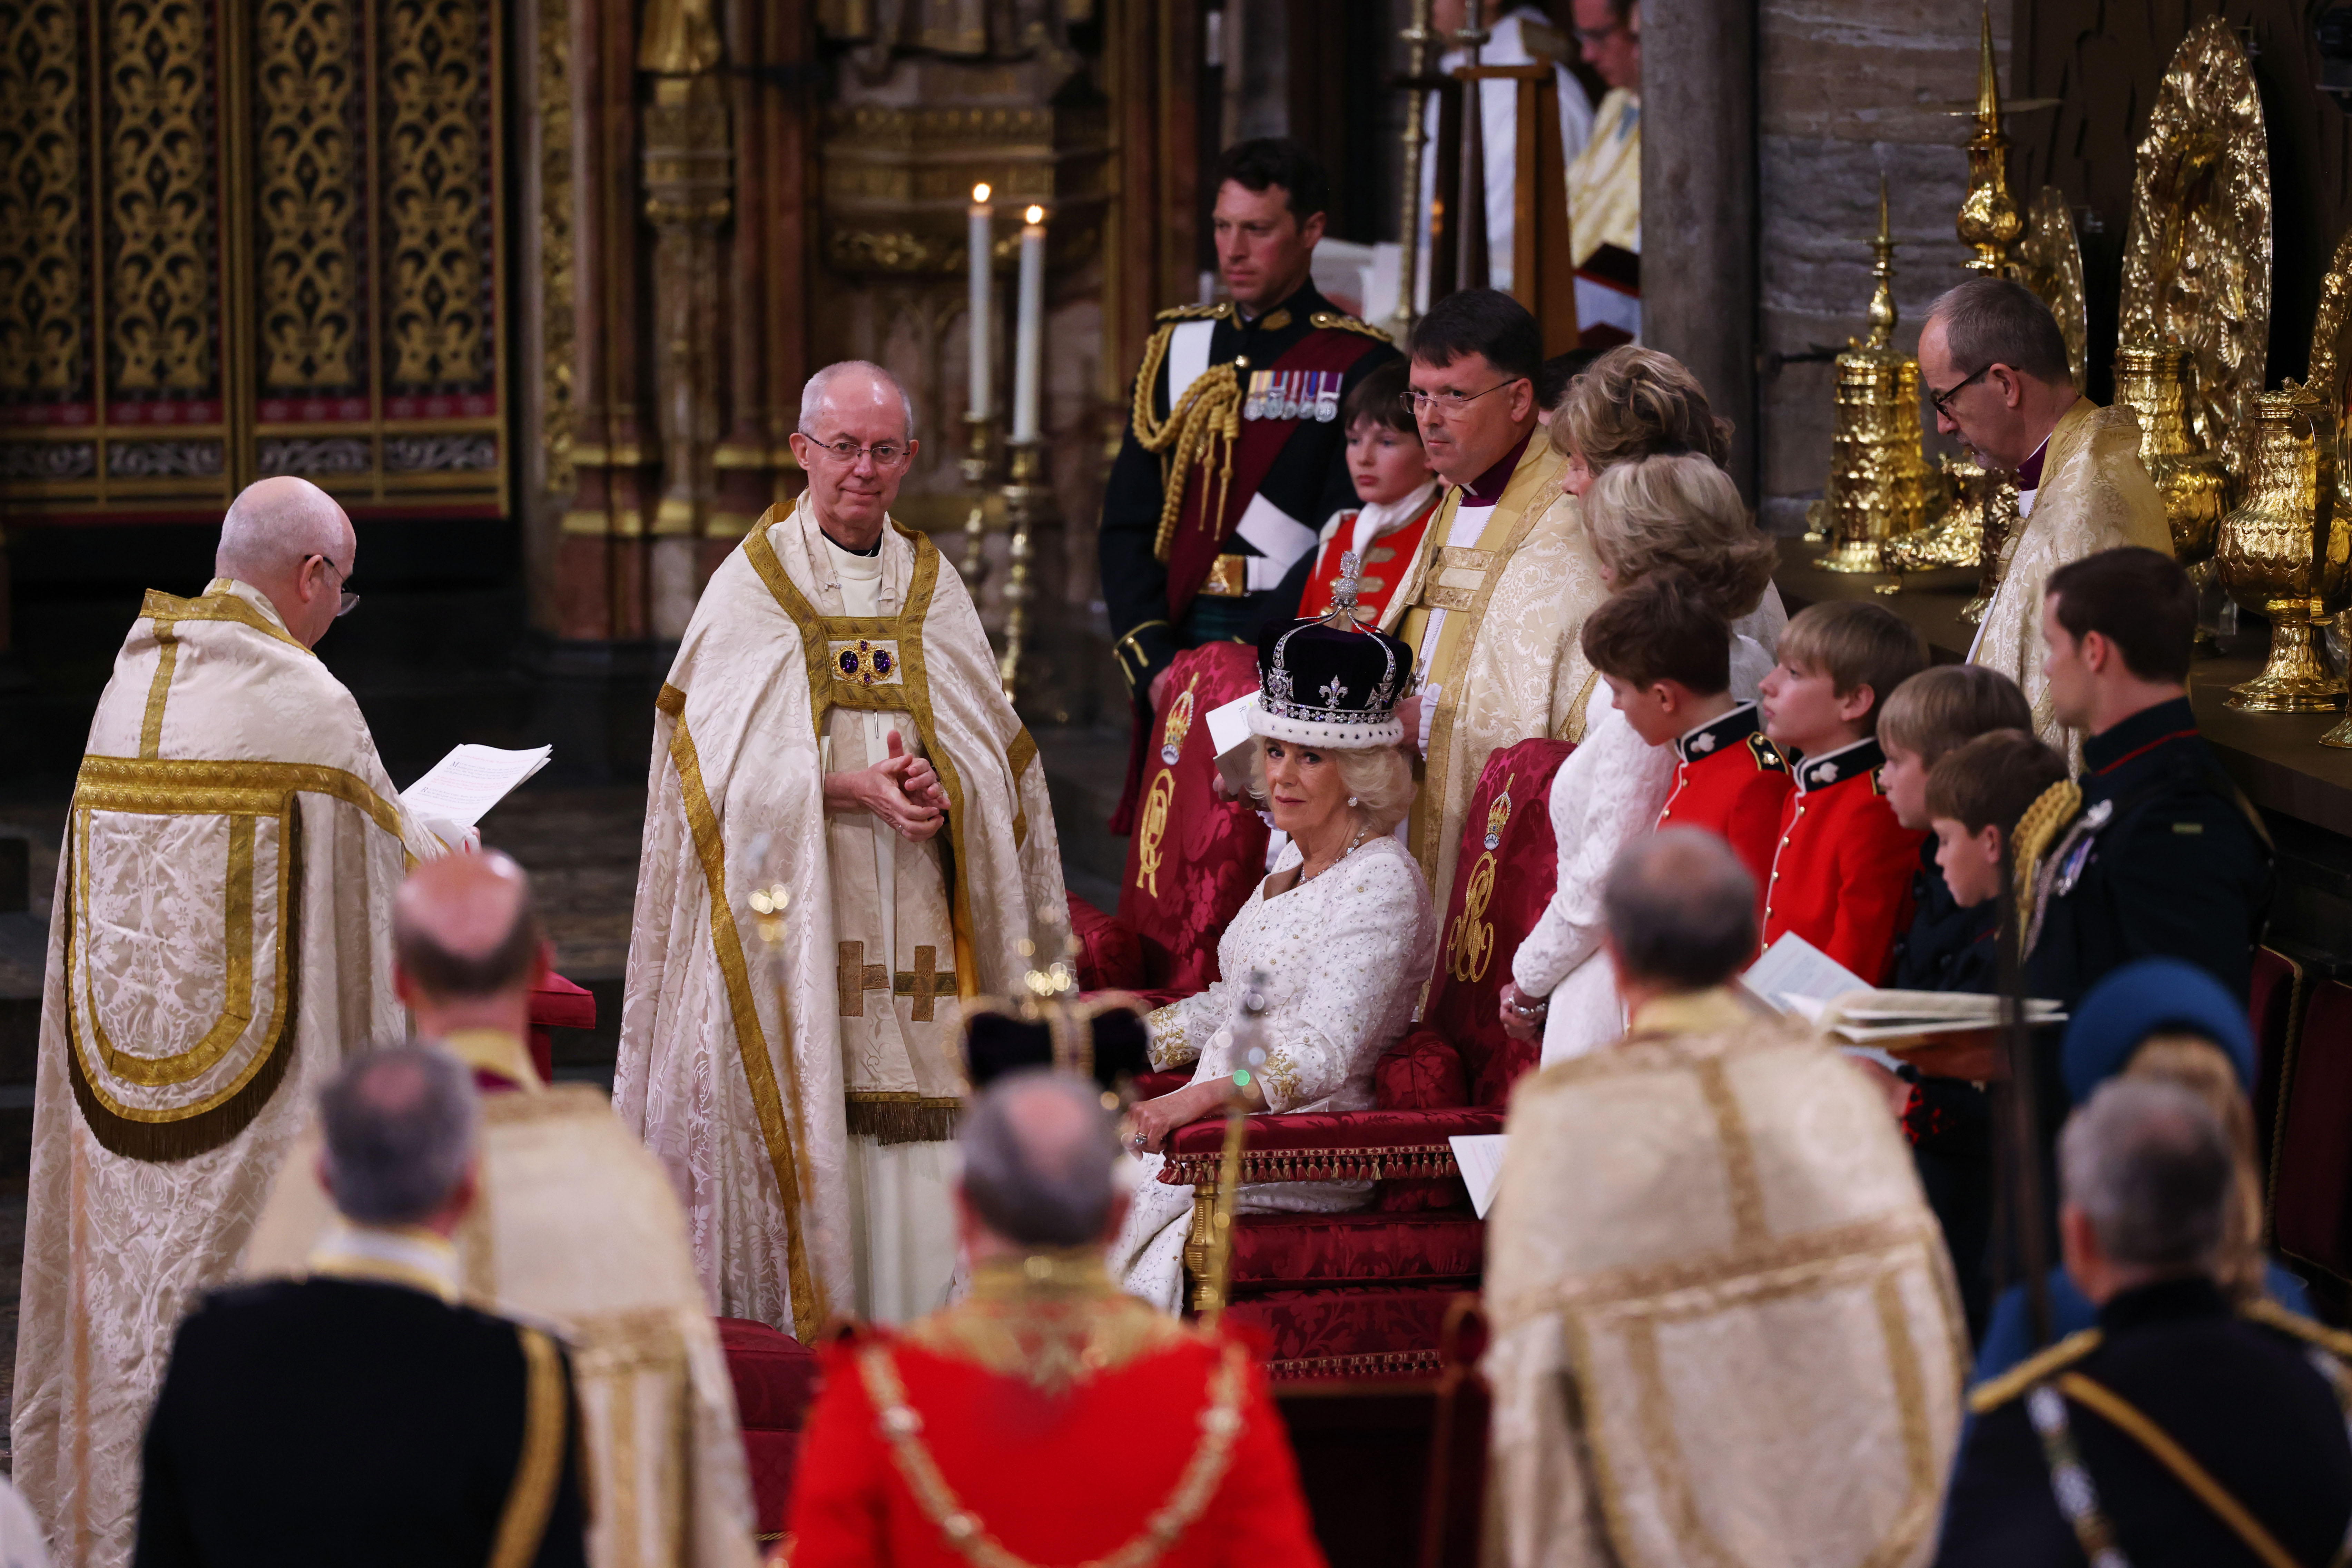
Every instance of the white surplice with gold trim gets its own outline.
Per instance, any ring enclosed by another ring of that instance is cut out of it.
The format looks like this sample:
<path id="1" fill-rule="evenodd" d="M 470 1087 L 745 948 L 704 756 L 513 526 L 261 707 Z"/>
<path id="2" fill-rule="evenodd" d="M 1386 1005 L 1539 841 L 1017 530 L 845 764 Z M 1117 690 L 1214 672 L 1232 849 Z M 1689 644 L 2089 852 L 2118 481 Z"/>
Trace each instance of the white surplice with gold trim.
<path id="1" fill-rule="evenodd" d="M 1623 1044 L 1541 1069 L 1513 1095 L 1503 1171 L 1489 1221 L 1485 1301 L 1494 1335 L 1484 1363 L 1494 1394 L 1486 1561 L 1517 1568 L 1658 1568 L 1700 1563 L 1794 1568 L 1815 1563 L 1919 1564 L 1930 1556 L 1959 1425 L 1964 1327 L 1939 1228 L 1924 1200 L 1907 1148 L 1880 1097 L 1850 1065 L 1800 1026 L 1759 1017 L 1724 990 L 1657 998 L 1641 1008 Z"/>
<path id="2" fill-rule="evenodd" d="M 1381 623 L 1414 647 L 1423 688 L 1437 688 L 1421 784 L 1405 840 L 1426 874 L 1433 909 L 1446 910 L 1467 804 L 1490 753 L 1523 739 L 1568 733 L 1580 694 L 1572 671 L 1583 620 L 1608 593 L 1578 504 L 1557 489 L 1561 459 L 1540 429 L 1534 431 L 1499 499 L 1483 519 L 1462 517 L 1465 491 L 1450 488 Z"/>
<path id="3" fill-rule="evenodd" d="M 60 855 L 43 1000 L 13 1426 L 14 1474 L 65 1563 L 110 1566 L 127 1560 L 134 1527 L 142 1434 L 177 1324 L 197 1293 L 231 1277 L 268 1188 L 320 1086 L 351 1052 L 404 1031 L 404 1015 L 392 990 L 390 906 L 409 862 L 440 847 L 401 806 L 355 701 L 250 585 L 218 578 L 194 600 L 150 592 L 97 706 Z"/>
<path id="4" fill-rule="evenodd" d="M 1974 640 L 1969 661 L 1996 669 L 2019 683 L 2031 706 L 2038 736 L 2063 754 L 2074 755 L 2080 739 L 2054 718 L 2043 665 L 2042 614 L 2047 577 L 2062 566 L 2104 550 L 2131 545 L 2173 553 L 2164 504 L 2140 458 L 2140 433 L 2135 411 L 2122 405 L 2102 406 L 2080 397 L 2060 418 L 2047 439 L 2041 484 L 2031 495 L 2030 510 L 2003 547 L 2000 584 Z"/>
<path id="5" fill-rule="evenodd" d="M 488 1310 L 556 1327 L 569 1346 L 589 1456 L 590 1562 L 597 1568 L 754 1568 L 752 1506 L 731 1383 L 694 1263 L 684 1218 L 662 1165 L 616 1121 L 601 1093 L 587 1085 L 539 1086 L 520 1042 L 509 1042 L 520 1089 L 484 1095 L 478 1197 L 455 1236 L 457 1283 L 464 1299 Z M 256 1227 L 244 1268 L 249 1278 L 297 1275 L 340 1221 L 313 1172 L 319 1136 L 315 1124 L 301 1136 Z"/>
<path id="6" fill-rule="evenodd" d="M 666 1164 L 687 1210 L 698 1270 L 719 1312 L 772 1322 L 807 1340 L 835 1310 L 900 1321 L 940 1304 L 954 1268 L 945 1160 L 962 1089 L 957 1028 L 960 996 L 1014 993 L 1029 963 L 1016 949 L 1041 910 L 1064 919 L 1059 852 L 1036 747 L 1001 690 L 993 657 L 964 584 L 926 537 L 892 524 L 883 531 L 876 577 L 826 539 L 806 503 L 772 509 L 706 587 L 659 701 L 614 1107 Z M 864 812 L 826 816 L 822 774 L 867 766 L 893 731 L 933 765 L 950 804 L 947 826 L 925 844 L 908 844 Z M 746 900 L 777 883 L 791 895 L 772 946 L 760 939 Z"/>

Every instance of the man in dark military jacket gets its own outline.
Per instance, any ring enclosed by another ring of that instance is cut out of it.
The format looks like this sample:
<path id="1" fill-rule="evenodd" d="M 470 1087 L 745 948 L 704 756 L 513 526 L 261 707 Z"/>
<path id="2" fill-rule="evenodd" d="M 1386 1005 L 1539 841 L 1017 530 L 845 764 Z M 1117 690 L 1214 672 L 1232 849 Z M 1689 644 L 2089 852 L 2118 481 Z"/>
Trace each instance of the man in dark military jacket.
<path id="1" fill-rule="evenodd" d="M 2026 937 L 2028 994 L 2072 1005 L 2106 973 L 2137 957 L 2173 956 L 2196 963 L 2243 998 L 2272 893 L 2271 845 L 2258 817 L 2201 740 L 2186 694 L 2196 596 L 2184 570 L 2158 552 L 2127 546 L 2094 554 L 2053 572 L 2045 590 L 2042 631 L 2048 648 L 2044 668 L 2057 721 L 2084 732 L 2080 809 L 2051 831 L 2036 864 Z"/>
<path id="2" fill-rule="evenodd" d="M 2062 1244 L 2068 1273 L 2099 1310 L 2099 1322 L 1979 1387 L 1970 1398 L 1976 1419 L 1954 1473 L 1937 1568 L 2027 1568 L 2097 1563 L 2102 1568 L 2211 1568 L 2339 1562 L 2352 1513 L 2352 1443 L 2347 1436 L 2347 1358 L 2352 1340 L 2262 1300 L 2232 1303 L 2215 1281 L 2236 1180 L 2229 1142 L 2217 1120 L 2189 1091 L 2171 1083 L 2126 1078 L 2108 1080 L 2071 1120 L 2062 1141 Z"/>
<path id="3" fill-rule="evenodd" d="M 1154 684 L 1181 649 L 1229 639 L 1255 647 L 1260 625 L 1271 616 L 1296 616 L 1320 527 L 1334 511 L 1358 504 L 1346 466 L 1341 402 L 1367 373 L 1396 356 L 1384 333 L 1339 311 L 1309 279 L 1313 249 L 1322 237 L 1328 180 L 1311 154 L 1297 141 L 1283 137 L 1237 143 L 1219 162 L 1213 221 L 1220 269 L 1230 300 L 1161 311 L 1135 380 L 1129 423 L 1106 488 L 1098 554 L 1116 658 L 1136 703 L 1138 737 L 1116 831 L 1126 832 L 1160 692 Z"/>
<path id="4" fill-rule="evenodd" d="M 578 1414 L 565 1351 L 549 1333 L 461 1304 L 454 1234 L 474 1200 L 478 1110 L 467 1067 L 438 1047 L 410 1046 L 365 1056 L 342 1071 L 321 1096 L 321 1176 L 342 1218 L 309 1257 L 306 1277 L 230 1287 L 207 1296 L 182 1324 L 145 1438 L 135 1568 L 484 1563 L 499 1568 L 585 1568 Z"/>

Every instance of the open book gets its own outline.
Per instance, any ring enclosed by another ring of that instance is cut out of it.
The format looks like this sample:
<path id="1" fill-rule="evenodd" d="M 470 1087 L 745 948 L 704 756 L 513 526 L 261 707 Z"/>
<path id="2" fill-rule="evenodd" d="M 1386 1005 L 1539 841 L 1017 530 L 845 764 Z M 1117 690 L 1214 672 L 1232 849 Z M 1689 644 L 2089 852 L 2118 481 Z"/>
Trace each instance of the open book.
<path id="1" fill-rule="evenodd" d="M 1883 1047 L 1944 1035 L 1980 1031 L 1999 1026 L 2001 999 L 1990 994 L 1878 989 L 1872 987 L 1794 932 L 1780 938 L 1742 977 L 1746 987 L 1775 1010 L 1805 1018 L 1859 1055 L 1893 1066 Z M 2055 1001 L 2028 999 L 2024 1005 L 2027 1022 L 2037 1025 L 2064 1021 L 2065 1016 Z"/>
<path id="2" fill-rule="evenodd" d="M 476 744 L 459 744 L 426 773 L 402 792 L 402 801 L 429 831 L 453 850 L 463 846 L 483 816 L 520 784 L 544 767 L 551 755 L 551 745 L 525 750 L 504 750 Z"/>

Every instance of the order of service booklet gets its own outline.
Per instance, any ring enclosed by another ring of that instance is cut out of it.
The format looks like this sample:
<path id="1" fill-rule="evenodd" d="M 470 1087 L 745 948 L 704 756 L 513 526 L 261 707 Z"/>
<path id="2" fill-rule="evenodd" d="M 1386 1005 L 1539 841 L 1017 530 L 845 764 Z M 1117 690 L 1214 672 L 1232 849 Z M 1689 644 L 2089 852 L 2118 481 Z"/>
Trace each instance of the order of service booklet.
<path id="1" fill-rule="evenodd" d="M 401 793 L 402 801 L 434 835 L 452 849 L 459 847 L 491 807 L 546 765 L 551 754 L 551 745 L 524 750 L 506 750 L 465 742 L 455 747 L 436 766 Z"/>

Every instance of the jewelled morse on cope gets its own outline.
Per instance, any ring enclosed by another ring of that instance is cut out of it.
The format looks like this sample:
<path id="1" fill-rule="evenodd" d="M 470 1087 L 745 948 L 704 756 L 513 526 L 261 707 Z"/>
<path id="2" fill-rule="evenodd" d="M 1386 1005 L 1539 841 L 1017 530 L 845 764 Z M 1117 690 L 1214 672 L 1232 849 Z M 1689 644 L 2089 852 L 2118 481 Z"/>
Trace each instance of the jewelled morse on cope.
<path id="1" fill-rule="evenodd" d="M 1404 734 L 1394 707 L 1411 686 L 1414 659 L 1411 647 L 1399 638 L 1356 624 L 1358 559 L 1352 552 L 1343 555 L 1328 616 L 1269 626 L 1260 637 L 1258 662 L 1260 689 L 1249 712 L 1250 729 L 1258 735 L 1324 748 L 1365 748 L 1400 743 Z"/>

